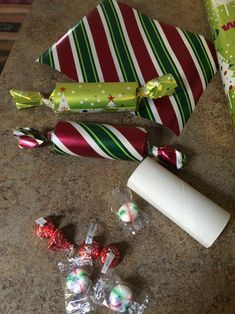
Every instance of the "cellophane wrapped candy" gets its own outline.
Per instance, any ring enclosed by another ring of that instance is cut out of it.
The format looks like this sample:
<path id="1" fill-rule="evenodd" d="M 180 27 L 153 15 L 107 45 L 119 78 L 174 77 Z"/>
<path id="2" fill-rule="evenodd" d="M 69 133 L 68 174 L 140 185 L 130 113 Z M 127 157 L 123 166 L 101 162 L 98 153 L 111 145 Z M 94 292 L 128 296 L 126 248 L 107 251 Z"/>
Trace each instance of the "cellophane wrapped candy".
<path id="1" fill-rule="evenodd" d="M 107 307 L 111 310 L 116 313 L 137 314 L 143 314 L 147 308 L 149 303 L 149 297 L 145 290 L 137 287 L 133 287 L 129 284 L 124 282 L 114 273 L 110 273 L 101 275 L 94 285 L 93 290 L 94 290 L 93 299 L 94 303 Z"/>
<path id="2" fill-rule="evenodd" d="M 90 258 L 78 257 L 74 256 L 68 258 L 67 262 L 60 262 L 58 265 L 60 271 L 62 275 L 62 285 L 64 290 L 65 296 L 65 308 L 67 314 L 83 314 L 88 313 L 94 310 L 94 306 L 92 300 L 93 291 L 93 287 L 91 279 L 93 268 L 92 259 Z"/>
<path id="3" fill-rule="evenodd" d="M 108 196 L 108 201 L 109 207 L 111 211 L 120 222 L 123 227 L 125 231 L 129 235 L 134 235 L 141 231 L 143 228 L 147 227 L 149 223 L 147 214 L 140 208 L 137 201 L 135 201 L 131 192 L 128 188 L 123 188 L 115 187 L 109 192 Z"/>

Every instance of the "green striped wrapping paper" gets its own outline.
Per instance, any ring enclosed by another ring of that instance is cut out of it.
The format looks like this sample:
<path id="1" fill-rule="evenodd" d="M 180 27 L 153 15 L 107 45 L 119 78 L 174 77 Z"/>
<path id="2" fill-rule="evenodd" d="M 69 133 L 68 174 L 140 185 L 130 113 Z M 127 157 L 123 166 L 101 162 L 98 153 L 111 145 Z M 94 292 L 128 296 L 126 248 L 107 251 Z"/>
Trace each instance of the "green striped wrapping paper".
<path id="1" fill-rule="evenodd" d="M 217 70 L 217 63 L 215 51 L 212 43 L 207 40 L 201 35 L 185 31 L 180 28 L 169 25 L 147 17 L 128 5 L 114 0 L 104 0 L 77 24 L 72 28 L 37 59 L 39 63 L 47 64 L 79 82 L 138 82 L 140 86 L 155 77 L 170 73 L 174 76 L 179 87 L 174 95 L 159 100 L 145 99 L 137 115 L 157 122 L 169 128 L 177 134 L 181 132 L 192 113 L 202 93 Z"/>

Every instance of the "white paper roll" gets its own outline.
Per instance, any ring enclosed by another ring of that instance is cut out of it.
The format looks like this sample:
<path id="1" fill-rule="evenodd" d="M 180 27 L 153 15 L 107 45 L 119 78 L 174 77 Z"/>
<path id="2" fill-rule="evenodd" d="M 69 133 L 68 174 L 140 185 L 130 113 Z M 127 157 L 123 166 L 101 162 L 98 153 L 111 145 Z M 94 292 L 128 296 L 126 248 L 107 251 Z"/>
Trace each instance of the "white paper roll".
<path id="1" fill-rule="evenodd" d="M 153 160 L 151 158 L 147 157 L 136 169 L 128 180 L 127 186 L 159 210 L 200 243 L 207 248 L 211 246 L 225 227 L 231 215 L 206 197 Z"/>

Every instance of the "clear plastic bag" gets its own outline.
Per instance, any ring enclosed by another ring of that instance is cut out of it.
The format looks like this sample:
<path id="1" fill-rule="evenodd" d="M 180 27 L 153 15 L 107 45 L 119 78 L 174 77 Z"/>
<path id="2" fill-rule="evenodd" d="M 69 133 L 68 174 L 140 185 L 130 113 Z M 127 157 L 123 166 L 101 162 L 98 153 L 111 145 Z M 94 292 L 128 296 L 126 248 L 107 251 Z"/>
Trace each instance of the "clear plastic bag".
<path id="1" fill-rule="evenodd" d="M 65 306 L 67 314 L 81 314 L 88 313 L 94 310 L 94 306 L 92 302 L 93 286 L 91 279 L 92 269 L 93 269 L 92 260 L 89 258 L 73 257 L 69 257 L 66 263 L 59 263 L 58 266 L 62 274 L 63 282 L 63 286 L 65 294 Z"/>
<path id="2" fill-rule="evenodd" d="M 117 275 L 113 273 L 109 273 L 101 276 L 94 285 L 93 289 L 94 293 L 93 298 L 94 303 L 105 306 L 112 310 L 112 311 L 116 313 L 137 314 L 143 314 L 147 307 L 148 307 L 149 299 L 148 295 L 144 293 L 137 293 L 137 288 L 130 285 L 122 281 Z"/>
<path id="3" fill-rule="evenodd" d="M 108 203 L 111 210 L 123 226 L 125 231 L 130 235 L 134 235 L 148 225 L 148 217 L 146 213 L 141 210 L 138 204 L 135 200 L 131 192 L 128 188 L 122 189 L 118 187 L 112 189 L 108 198 Z"/>

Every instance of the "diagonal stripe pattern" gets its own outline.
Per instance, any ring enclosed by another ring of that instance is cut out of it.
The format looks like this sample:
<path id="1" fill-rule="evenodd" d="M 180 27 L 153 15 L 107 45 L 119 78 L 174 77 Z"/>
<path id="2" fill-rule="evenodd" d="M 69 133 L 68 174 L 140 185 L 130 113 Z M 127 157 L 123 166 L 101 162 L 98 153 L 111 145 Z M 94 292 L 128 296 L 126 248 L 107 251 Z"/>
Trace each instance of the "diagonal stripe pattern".
<path id="1" fill-rule="evenodd" d="M 169 128 L 179 135 L 193 111 L 202 93 L 217 70 L 217 62 L 213 44 L 206 40 L 203 36 L 189 32 L 149 18 L 127 5 L 113 0 L 105 0 L 93 10 L 51 47 L 39 57 L 37 61 L 48 65 L 64 73 L 73 79 L 80 82 L 113 82 L 122 81 L 137 82 L 141 85 L 157 76 L 168 73 L 173 74 L 179 87 L 174 95 L 156 100 L 144 100 L 137 115 L 157 122 Z"/>
<path id="2" fill-rule="evenodd" d="M 60 121 L 52 132 L 50 132 L 50 140 L 53 144 L 53 148 L 58 152 L 63 154 L 75 156 L 98 157 L 114 160 L 121 160 L 142 161 L 146 155 L 147 133 L 145 129 L 132 126 L 112 126 L 107 124 L 87 123 L 80 123 L 65 121 Z"/>

